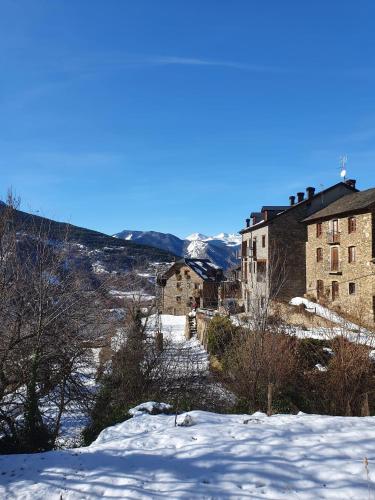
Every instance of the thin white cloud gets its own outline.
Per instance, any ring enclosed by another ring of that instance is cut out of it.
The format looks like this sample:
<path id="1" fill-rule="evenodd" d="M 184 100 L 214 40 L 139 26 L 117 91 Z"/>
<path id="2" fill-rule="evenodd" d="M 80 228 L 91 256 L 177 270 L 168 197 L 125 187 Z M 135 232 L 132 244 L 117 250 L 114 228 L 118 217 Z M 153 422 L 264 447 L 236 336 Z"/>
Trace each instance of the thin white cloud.
<path id="1" fill-rule="evenodd" d="M 210 67 L 225 68 L 257 73 L 280 73 L 290 71 L 279 67 L 258 65 L 235 61 L 208 59 L 200 57 L 185 57 L 173 55 L 131 55 L 114 52 L 100 52 L 93 54 L 83 54 L 79 56 L 73 56 L 66 54 L 55 55 L 54 59 L 47 62 L 35 69 L 42 72 L 50 72 L 73 74 L 85 74 L 88 76 L 93 73 L 111 70 L 136 69 L 152 67 L 173 66 Z"/>
<path id="2" fill-rule="evenodd" d="M 229 61 L 211 60 L 199 58 L 172 56 L 155 56 L 139 60 L 140 63 L 163 66 L 168 65 L 200 66 L 208 66 L 229 68 L 254 72 L 274 72 L 285 71 L 280 68 L 254 65 L 244 63 Z"/>

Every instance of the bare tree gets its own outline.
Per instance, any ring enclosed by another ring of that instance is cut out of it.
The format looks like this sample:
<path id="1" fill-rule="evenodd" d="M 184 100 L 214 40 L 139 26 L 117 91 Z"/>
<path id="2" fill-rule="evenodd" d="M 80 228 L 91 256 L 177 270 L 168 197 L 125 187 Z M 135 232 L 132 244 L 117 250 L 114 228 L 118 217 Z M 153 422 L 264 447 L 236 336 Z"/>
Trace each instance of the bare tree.
<path id="1" fill-rule="evenodd" d="M 285 250 L 275 244 L 270 244 L 268 261 L 262 262 L 257 262 L 257 272 L 251 272 L 249 278 L 251 286 L 251 294 L 248 300 L 248 314 L 246 318 L 247 325 L 259 332 L 266 331 L 272 305 L 275 300 L 279 298 L 288 281 L 287 270 L 287 258 Z"/>
<path id="2" fill-rule="evenodd" d="M 83 373 L 90 365 L 91 351 L 88 347 L 98 331 L 98 309 L 95 291 L 83 288 L 84 280 L 70 257 L 68 238 L 61 242 L 52 241 L 49 236 L 49 228 L 31 218 L 28 222 L 28 232 L 24 231 L 18 217 L 16 199 L 10 194 L 7 204 L 0 209 L 0 379 L 0 446 L 15 450 L 36 451 L 53 447 L 59 434 L 62 415 L 67 405 L 74 400 L 84 403 L 86 391 Z"/>

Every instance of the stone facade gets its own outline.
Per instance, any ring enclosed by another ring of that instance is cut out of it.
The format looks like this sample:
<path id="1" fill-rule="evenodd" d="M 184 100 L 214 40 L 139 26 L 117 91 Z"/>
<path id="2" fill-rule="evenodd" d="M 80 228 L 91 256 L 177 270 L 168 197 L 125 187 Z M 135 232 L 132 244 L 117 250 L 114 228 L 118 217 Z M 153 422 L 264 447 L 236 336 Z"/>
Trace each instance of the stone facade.
<path id="1" fill-rule="evenodd" d="M 218 290 L 222 275 L 221 270 L 217 270 L 217 282 L 212 279 L 205 279 L 184 262 L 176 262 L 160 281 L 161 287 L 160 307 L 164 314 L 183 315 L 188 314 L 194 306 L 201 308 L 214 309 L 218 307 Z"/>
<path id="2" fill-rule="evenodd" d="M 329 218 L 315 220 L 308 224 L 308 240 L 306 244 L 306 254 L 307 280 L 306 295 L 317 301 L 331 305 L 354 317 L 358 318 L 374 327 L 375 303 L 375 209 L 370 209 L 363 213 L 354 213 L 342 215 L 336 215 Z"/>
<path id="3" fill-rule="evenodd" d="M 242 298 L 246 311 L 250 311 L 250 301 L 262 299 L 269 295 L 268 285 L 271 280 L 276 282 L 277 298 L 287 300 L 295 296 L 304 296 L 306 289 L 306 252 L 307 228 L 302 220 L 338 199 L 355 191 L 351 185 L 341 182 L 315 195 L 313 188 L 307 188 L 307 198 L 303 199 L 305 194 L 299 193 L 299 201 L 294 203 L 295 197 L 291 197 L 293 204 L 277 214 L 268 215 L 273 211 L 262 210 L 263 219 L 251 226 L 247 227 L 241 231 L 242 239 L 241 267 L 242 271 Z M 275 277 L 270 278 L 271 272 Z"/>

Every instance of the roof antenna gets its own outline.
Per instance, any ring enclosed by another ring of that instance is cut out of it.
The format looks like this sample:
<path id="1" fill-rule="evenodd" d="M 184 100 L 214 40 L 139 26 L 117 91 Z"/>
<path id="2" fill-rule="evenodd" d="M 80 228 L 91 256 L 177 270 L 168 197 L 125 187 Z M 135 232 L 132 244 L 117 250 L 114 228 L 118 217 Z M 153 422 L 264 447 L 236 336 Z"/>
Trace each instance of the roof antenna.
<path id="1" fill-rule="evenodd" d="M 340 156 L 341 170 L 340 175 L 344 182 L 346 179 L 347 171 L 346 166 L 348 159 L 349 158 L 345 155 L 341 157 Z"/>

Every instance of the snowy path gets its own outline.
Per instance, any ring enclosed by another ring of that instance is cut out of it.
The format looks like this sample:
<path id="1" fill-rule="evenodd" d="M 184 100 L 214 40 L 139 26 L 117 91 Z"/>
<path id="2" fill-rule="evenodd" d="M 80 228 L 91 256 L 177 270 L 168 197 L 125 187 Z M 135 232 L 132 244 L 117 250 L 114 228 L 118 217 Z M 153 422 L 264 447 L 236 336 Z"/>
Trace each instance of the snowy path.
<path id="1" fill-rule="evenodd" d="M 184 377 L 188 376 L 193 377 L 197 376 L 208 375 L 209 365 L 208 355 L 198 340 L 195 337 L 187 341 L 184 335 L 185 330 L 186 316 L 160 315 L 161 325 L 161 330 L 165 339 L 166 351 L 166 362 L 177 377 Z M 151 317 L 148 326 L 148 331 L 154 332 L 156 317 Z"/>
<path id="2" fill-rule="evenodd" d="M 260 499 L 338 499 L 374 499 L 375 488 L 371 478 L 375 469 L 375 458 L 373 446 L 375 439 L 375 417 L 353 418 L 306 415 L 276 415 L 269 417 L 259 413 L 252 416 L 238 415 L 220 415 L 198 411 L 190 413 L 196 425 L 189 427 L 174 427 L 174 417 L 163 415 L 156 416 L 142 415 L 105 430 L 90 447 L 31 455 L 0 456 L 0 499 L 60 500 L 112 498 L 123 499 L 161 498 Z M 364 463 L 365 456 L 369 461 L 369 481 Z"/>

